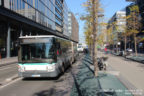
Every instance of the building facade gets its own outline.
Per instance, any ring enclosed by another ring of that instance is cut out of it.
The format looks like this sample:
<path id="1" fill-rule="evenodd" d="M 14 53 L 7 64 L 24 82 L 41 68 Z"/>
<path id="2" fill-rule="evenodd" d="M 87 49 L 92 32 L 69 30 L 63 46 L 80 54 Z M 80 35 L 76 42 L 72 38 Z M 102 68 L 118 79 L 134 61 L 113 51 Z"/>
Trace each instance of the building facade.
<path id="1" fill-rule="evenodd" d="M 64 38 L 68 38 L 68 8 L 66 4 L 65 0 L 0 0 L 0 44 L 0 55 L 3 57 L 17 56 L 17 50 L 18 46 L 17 45 L 19 36 L 30 35 L 50 35 L 48 34 L 59 36 Z"/>
<path id="2" fill-rule="evenodd" d="M 140 14 L 142 18 L 142 21 L 141 19 L 143 26 L 144 26 L 144 0 L 137 0 L 137 3 L 139 7 Z M 144 30 L 144 27 L 143 28 L 142 30 Z"/>
<path id="3" fill-rule="evenodd" d="M 68 29 L 69 37 L 71 37 L 71 39 L 73 39 L 77 41 L 78 43 L 79 39 L 79 25 L 77 20 L 72 12 L 69 12 L 68 17 L 68 23 L 69 21 L 68 25 Z"/>
<path id="4" fill-rule="evenodd" d="M 137 34 L 136 32 L 137 44 L 137 51 L 140 53 L 144 53 L 144 40 L 142 39 L 144 36 L 143 29 L 144 31 L 143 26 L 143 20 L 142 13 L 137 11 L 141 10 L 142 9 L 137 10 L 136 8 L 134 11 L 135 6 L 136 7 L 139 8 L 137 3 L 135 3 L 137 2 L 133 3 L 126 7 L 126 15 L 131 17 L 126 20 L 127 22 L 126 26 L 127 24 L 127 29 L 134 29 L 132 28 L 134 27 L 131 28 L 132 24 L 138 24 L 136 26 L 140 28 L 137 28 L 138 32 Z M 128 36 L 127 44 L 128 48 L 132 48 L 134 51 L 135 49 L 134 39 L 133 34 L 135 33 L 131 34 L 132 35 Z M 134 14 L 135 14 L 135 16 L 131 15 Z M 132 8 L 133 10 L 131 10 Z"/>
<path id="5" fill-rule="evenodd" d="M 112 36 L 113 38 L 112 37 L 114 45 L 117 45 L 119 41 L 120 42 L 123 43 L 121 42 L 123 39 L 122 33 L 125 32 L 126 20 L 126 14 L 125 10 L 122 11 L 117 11 L 108 22 L 108 24 L 107 29 L 111 27 L 111 32 L 112 30 L 111 34 L 111 38 Z"/>
<path id="6" fill-rule="evenodd" d="M 142 18 L 141 17 L 141 21 L 143 24 L 144 27 L 144 0 L 127 0 L 125 1 L 132 2 L 131 5 L 127 6 L 128 7 L 134 5 L 138 5 L 139 7 L 140 14 Z M 144 29 L 143 28 L 143 30 L 144 30 Z"/>

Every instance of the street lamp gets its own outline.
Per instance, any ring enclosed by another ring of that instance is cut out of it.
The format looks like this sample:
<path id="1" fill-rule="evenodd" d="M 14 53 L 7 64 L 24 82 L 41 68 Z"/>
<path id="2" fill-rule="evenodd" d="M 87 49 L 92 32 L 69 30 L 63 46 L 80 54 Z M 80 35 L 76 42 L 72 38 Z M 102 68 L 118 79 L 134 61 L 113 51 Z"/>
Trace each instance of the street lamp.
<path id="1" fill-rule="evenodd" d="M 116 43 L 119 45 L 121 45 L 121 42 Z"/>

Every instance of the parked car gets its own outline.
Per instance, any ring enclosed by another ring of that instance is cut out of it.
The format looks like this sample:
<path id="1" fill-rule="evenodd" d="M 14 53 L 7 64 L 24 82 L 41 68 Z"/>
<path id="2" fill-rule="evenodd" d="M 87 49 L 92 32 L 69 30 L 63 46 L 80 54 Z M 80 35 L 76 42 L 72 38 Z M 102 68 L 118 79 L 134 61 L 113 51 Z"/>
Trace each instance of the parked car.
<path id="1" fill-rule="evenodd" d="M 80 44 L 77 48 L 78 53 L 79 52 L 83 52 L 84 50 L 83 46 L 80 46 Z"/>
<path id="2" fill-rule="evenodd" d="M 131 55 L 133 52 L 134 51 L 130 48 L 129 48 L 126 50 L 127 52 L 126 56 L 127 55 Z"/>

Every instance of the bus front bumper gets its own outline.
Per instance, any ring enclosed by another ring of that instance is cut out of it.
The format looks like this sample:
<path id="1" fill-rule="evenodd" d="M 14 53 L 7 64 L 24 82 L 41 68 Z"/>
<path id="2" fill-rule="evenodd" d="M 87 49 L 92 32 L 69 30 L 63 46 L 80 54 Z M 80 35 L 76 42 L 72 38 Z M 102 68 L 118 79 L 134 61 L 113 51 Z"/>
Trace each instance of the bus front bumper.
<path id="1" fill-rule="evenodd" d="M 60 74 L 59 73 L 55 71 L 51 72 L 43 72 L 39 71 L 41 72 L 32 71 L 30 72 L 20 72 L 18 73 L 19 77 L 56 77 Z"/>

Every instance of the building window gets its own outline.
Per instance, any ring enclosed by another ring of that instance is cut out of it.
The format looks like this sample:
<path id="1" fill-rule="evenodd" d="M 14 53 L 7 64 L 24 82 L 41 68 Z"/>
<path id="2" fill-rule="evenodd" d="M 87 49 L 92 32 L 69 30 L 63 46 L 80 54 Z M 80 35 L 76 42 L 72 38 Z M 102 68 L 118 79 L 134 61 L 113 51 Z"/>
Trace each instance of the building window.
<path id="1" fill-rule="evenodd" d="M 56 0 L 56 2 L 62 9 L 62 4 L 61 0 Z"/>
<path id="2" fill-rule="evenodd" d="M 57 12 L 55 12 L 57 17 L 62 20 L 62 16 Z"/>
<path id="3" fill-rule="evenodd" d="M 56 23 L 60 25 L 62 25 L 62 22 L 58 19 L 56 17 Z"/>
<path id="4" fill-rule="evenodd" d="M 1 0 L 0 1 L 0 7 L 1 5 Z"/>

